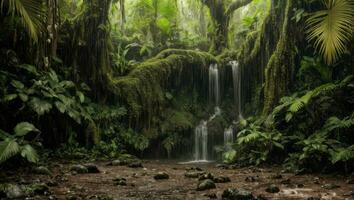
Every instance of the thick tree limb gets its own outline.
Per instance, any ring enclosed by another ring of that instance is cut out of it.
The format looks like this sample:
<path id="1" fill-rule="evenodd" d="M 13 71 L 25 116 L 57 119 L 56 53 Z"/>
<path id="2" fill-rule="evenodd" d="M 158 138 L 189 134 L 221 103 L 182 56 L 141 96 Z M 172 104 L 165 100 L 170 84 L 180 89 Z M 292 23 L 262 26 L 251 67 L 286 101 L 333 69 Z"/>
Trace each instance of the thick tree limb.
<path id="1" fill-rule="evenodd" d="M 225 14 L 227 15 L 225 16 L 231 16 L 232 13 L 239 8 L 247 5 L 253 1 L 251 0 L 237 0 L 233 2 L 232 2 L 228 8 L 227 9 Z"/>

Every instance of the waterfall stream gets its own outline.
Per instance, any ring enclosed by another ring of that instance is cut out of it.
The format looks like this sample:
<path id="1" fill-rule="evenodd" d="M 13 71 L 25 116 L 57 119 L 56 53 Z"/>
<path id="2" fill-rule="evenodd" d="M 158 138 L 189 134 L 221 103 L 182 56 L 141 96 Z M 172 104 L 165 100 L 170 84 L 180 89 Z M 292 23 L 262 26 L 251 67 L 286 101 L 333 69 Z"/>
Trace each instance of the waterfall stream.
<path id="1" fill-rule="evenodd" d="M 242 111 L 241 92 L 241 71 L 240 73 L 239 63 L 236 61 L 231 61 L 230 64 L 232 67 L 233 86 L 234 92 L 234 98 L 236 110 L 236 114 L 237 120 L 243 119 Z"/>
<path id="2" fill-rule="evenodd" d="M 217 64 L 211 64 L 209 67 L 209 96 L 210 102 L 214 104 L 215 105 L 214 112 L 209 118 L 208 120 L 202 120 L 199 125 L 195 128 L 194 135 L 194 161 L 192 162 L 207 162 L 209 158 L 208 157 L 208 142 L 209 144 L 208 137 L 208 122 L 212 121 L 216 117 L 221 114 L 221 109 L 219 108 L 220 98 L 220 78 L 218 66 Z"/>
<path id="3" fill-rule="evenodd" d="M 208 141 L 209 136 L 208 133 L 208 123 L 215 119 L 219 115 L 221 115 L 221 110 L 219 106 L 221 102 L 220 87 L 220 75 L 217 63 L 209 66 L 209 100 L 211 104 L 215 105 L 214 112 L 209 118 L 208 120 L 202 120 L 199 124 L 195 129 L 194 134 L 194 160 L 190 162 L 208 162 L 209 157 L 208 154 L 208 148 L 214 148 L 210 141 Z M 232 68 L 233 87 L 235 111 L 236 115 L 235 121 L 240 121 L 243 117 L 242 113 L 241 92 L 241 75 L 238 62 L 236 61 L 231 61 L 230 64 Z M 233 125 L 224 130 L 224 145 L 226 149 L 231 149 L 231 146 L 234 141 L 234 132 Z"/>

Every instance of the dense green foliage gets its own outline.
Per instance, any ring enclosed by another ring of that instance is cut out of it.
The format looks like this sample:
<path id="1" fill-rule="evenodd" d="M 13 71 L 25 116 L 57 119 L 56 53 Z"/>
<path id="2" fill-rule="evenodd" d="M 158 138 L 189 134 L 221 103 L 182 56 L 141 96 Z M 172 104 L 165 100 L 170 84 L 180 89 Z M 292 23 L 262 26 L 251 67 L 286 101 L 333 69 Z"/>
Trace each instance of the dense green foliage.
<path id="1" fill-rule="evenodd" d="M 304 0 L 298 1 L 286 0 L 120 0 L 0 0 L 0 126 L 0 165 L 7 164 L 20 157 L 35 164 L 49 150 L 51 156 L 78 159 L 111 159 L 133 155 L 147 157 L 192 157 L 192 152 L 186 152 L 193 144 L 193 131 L 202 119 L 208 119 L 209 133 L 218 144 L 216 137 L 231 125 L 238 132 L 231 148 L 218 148 L 224 153 L 213 157 L 222 158 L 228 163 L 237 162 L 242 165 L 281 164 L 288 170 L 311 171 L 342 169 L 346 172 L 354 171 L 354 118 L 353 37 L 353 2 L 349 0 Z M 214 103 L 211 97 L 209 64 L 218 64 L 221 103 Z M 233 70 L 228 63 L 237 59 L 239 66 L 241 98 L 234 99 Z M 211 118 L 215 106 L 221 107 L 221 112 Z M 236 99 L 242 108 L 236 114 Z M 245 118 L 237 116 L 242 112 Z"/>

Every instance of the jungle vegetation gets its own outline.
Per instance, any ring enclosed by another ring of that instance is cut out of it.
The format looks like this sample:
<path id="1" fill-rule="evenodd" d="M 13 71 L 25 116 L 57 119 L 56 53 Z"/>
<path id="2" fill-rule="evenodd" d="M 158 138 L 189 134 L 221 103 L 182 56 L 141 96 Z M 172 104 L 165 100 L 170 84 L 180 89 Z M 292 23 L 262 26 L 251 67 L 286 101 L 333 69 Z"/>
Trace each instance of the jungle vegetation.
<path id="1" fill-rule="evenodd" d="M 307 171 L 311 172 L 338 171 L 349 173 L 354 170 L 354 50 L 353 46 L 354 4 L 352 0 L 112 0 L 0 0 L 0 167 L 19 161 L 25 165 L 35 165 L 48 157 L 108 159 L 117 158 L 129 154 L 142 158 L 176 158 L 183 155 L 183 149 L 191 144 L 190 138 L 197 124 L 214 111 L 208 96 L 208 70 L 210 64 L 217 63 L 220 68 L 222 101 L 220 106 L 224 112 L 213 121 L 213 130 L 220 135 L 235 118 L 229 62 L 237 59 L 240 66 L 242 91 L 241 102 L 244 116 L 236 124 L 237 135 L 231 149 L 219 148 L 218 159 L 228 163 L 237 163 L 244 165 L 280 164 L 289 171 Z"/>

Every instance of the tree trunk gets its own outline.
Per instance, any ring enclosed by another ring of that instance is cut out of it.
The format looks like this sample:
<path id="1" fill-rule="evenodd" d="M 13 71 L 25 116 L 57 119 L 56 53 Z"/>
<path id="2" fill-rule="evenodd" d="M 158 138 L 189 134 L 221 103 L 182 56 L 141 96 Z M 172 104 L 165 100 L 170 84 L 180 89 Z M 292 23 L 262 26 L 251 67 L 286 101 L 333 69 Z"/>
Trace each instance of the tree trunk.
<path id="1" fill-rule="evenodd" d="M 125 27 L 126 20 L 125 5 L 125 0 L 119 0 L 120 9 L 121 15 L 121 31 L 124 31 Z"/>
<path id="2" fill-rule="evenodd" d="M 76 51 L 78 56 L 77 61 L 80 78 L 87 82 L 93 91 L 92 93 L 94 99 L 105 99 L 108 76 L 112 73 L 109 52 L 111 47 L 110 40 L 110 35 L 109 12 L 111 0 L 85 0 L 84 3 L 86 4 L 87 8 L 82 18 L 77 21 L 76 29 L 77 33 L 75 35 L 79 37 L 76 40 L 78 46 Z"/>
<path id="3" fill-rule="evenodd" d="M 233 2 L 228 5 L 225 5 L 225 1 L 221 0 L 203 0 L 202 2 L 209 8 L 211 17 L 212 17 L 214 26 L 215 28 L 215 33 L 213 38 L 212 45 L 210 51 L 213 52 L 220 53 L 225 49 L 228 47 L 228 37 L 229 25 L 230 19 L 235 10 L 248 4 L 252 2 L 252 0 L 237 0 Z"/>

